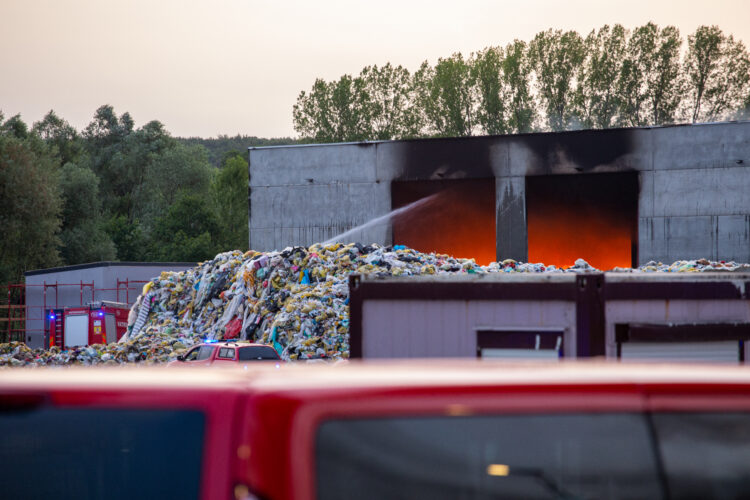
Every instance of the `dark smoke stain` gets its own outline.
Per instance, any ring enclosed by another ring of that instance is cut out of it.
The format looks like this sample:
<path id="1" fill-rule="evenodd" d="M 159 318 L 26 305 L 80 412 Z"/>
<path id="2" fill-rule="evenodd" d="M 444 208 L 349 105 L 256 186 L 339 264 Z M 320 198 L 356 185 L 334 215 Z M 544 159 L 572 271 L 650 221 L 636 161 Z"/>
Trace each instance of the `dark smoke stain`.
<path id="1" fill-rule="evenodd" d="M 400 144 L 404 155 L 404 170 L 396 174 L 395 180 L 403 181 L 408 180 L 440 180 L 470 178 L 482 178 L 493 177 L 490 160 L 490 147 L 503 138 L 493 137 L 472 137 L 470 138 L 449 138 L 406 141 Z"/>
<path id="2" fill-rule="evenodd" d="M 562 164 L 572 164 L 575 170 L 583 173 L 592 171 L 595 167 L 614 163 L 617 159 L 634 151 L 636 130 L 626 129 L 616 129 L 612 130 L 593 130 L 531 135 L 519 138 L 525 146 L 535 153 L 538 162 L 530 168 L 529 175 L 537 175 L 551 173 Z"/>
<path id="3" fill-rule="evenodd" d="M 542 175 L 569 170 L 560 166 L 568 166 L 581 173 L 592 172 L 598 166 L 609 166 L 614 170 L 631 170 L 615 164 L 618 158 L 634 152 L 637 129 L 611 129 L 550 133 L 538 133 L 522 135 L 490 136 L 459 138 L 443 138 L 402 141 L 397 143 L 403 158 L 402 170 L 396 174 L 393 180 L 401 181 L 412 180 L 431 180 L 493 177 L 490 154 L 495 145 L 519 144 L 531 151 L 536 160 L 527 166 L 526 175 Z M 502 148 L 494 148 L 495 154 L 501 154 Z"/>

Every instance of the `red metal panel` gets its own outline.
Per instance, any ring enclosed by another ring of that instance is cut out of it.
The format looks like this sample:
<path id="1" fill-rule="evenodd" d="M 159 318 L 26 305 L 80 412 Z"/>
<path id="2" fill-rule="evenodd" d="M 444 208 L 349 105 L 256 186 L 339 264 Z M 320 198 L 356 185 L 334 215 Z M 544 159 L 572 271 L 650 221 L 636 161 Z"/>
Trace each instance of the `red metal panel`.
<path id="1" fill-rule="evenodd" d="M 203 411 L 206 416 L 206 425 L 203 440 L 204 449 L 200 498 L 208 500 L 225 500 L 233 497 L 232 490 L 233 486 L 231 472 L 235 460 L 237 433 L 231 431 L 233 422 L 232 416 L 237 406 L 239 395 L 236 391 L 227 389 L 195 389 L 171 391 L 167 390 L 138 388 L 136 389 L 106 389 L 56 390 L 50 394 L 54 405 L 69 406 L 119 408 L 146 408 L 191 409 Z M 184 438 L 191 439 L 192 435 Z"/>
<path id="2" fill-rule="evenodd" d="M 89 312 L 89 345 L 106 343 L 105 316 L 103 310 L 97 309 L 91 309 Z"/>
<path id="3" fill-rule="evenodd" d="M 127 331 L 129 310 L 120 308 L 112 308 L 115 314 L 117 334 L 116 335 L 118 342 L 122 337 Z"/>

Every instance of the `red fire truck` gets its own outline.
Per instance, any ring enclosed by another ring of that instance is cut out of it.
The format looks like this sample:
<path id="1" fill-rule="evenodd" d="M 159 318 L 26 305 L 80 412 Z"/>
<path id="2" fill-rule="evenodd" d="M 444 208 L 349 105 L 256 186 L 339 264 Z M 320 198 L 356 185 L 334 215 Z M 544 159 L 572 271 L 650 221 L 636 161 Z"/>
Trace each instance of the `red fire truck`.
<path id="1" fill-rule="evenodd" d="M 68 307 L 61 309 L 47 309 L 46 314 L 45 345 L 65 348 L 95 344 L 104 344 L 118 341 L 126 333 L 129 309 L 127 304 L 107 301 L 96 301 L 80 307 Z"/>

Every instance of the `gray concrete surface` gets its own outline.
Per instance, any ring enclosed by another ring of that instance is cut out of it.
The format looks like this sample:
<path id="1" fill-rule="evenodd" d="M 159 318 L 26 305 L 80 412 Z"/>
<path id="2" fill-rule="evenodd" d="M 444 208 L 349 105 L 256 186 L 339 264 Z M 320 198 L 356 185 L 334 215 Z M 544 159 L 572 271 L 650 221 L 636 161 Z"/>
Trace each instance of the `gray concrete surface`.
<path id="1" fill-rule="evenodd" d="M 472 358 L 477 356 L 477 330 L 485 330 L 500 327 L 509 329 L 528 328 L 536 331 L 551 328 L 563 332 L 564 353 L 576 353 L 576 314 L 574 302 L 558 301 L 533 302 L 529 301 L 516 301 L 418 300 L 366 300 L 363 305 L 362 336 L 363 358 L 432 358 L 459 357 Z"/>
<path id="2" fill-rule="evenodd" d="M 720 260 L 750 261 L 750 121 L 663 127 L 481 137 L 372 142 L 357 144 L 290 146 L 249 149 L 249 211 L 250 247 L 262 251 L 320 242 L 391 211 L 390 188 L 391 181 L 472 178 L 495 178 L 497 257 L 527 260 L 527 241 L 525 180 L 528 176 L 561 174 L 572 175 L 630 171 L 639 172 L 640 189 L 638 203 L 638 263 L 705 257 Z M 350 240 L 368 243 L 391 244 L 391 228 L 386 222 L 356 234 Z"/>

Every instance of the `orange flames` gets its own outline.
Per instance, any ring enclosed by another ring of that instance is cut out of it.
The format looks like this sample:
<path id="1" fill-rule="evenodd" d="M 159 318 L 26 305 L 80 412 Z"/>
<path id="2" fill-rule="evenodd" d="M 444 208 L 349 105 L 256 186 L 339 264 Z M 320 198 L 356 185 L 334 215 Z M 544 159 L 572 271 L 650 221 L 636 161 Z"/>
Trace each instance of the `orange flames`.
<path id="1" fill-rule="evenodd" d="M 579 258 L 583 258 L 590 264 L 598 269 L 609 270 L 616 266 L 630 268 L 632 257 L 631 249 L 633 241 L 628 221 L 619 219 L 617 214 L 598 213 L 593 210 L 582 210 L 578 207 L 569 207 L 559 206 L 545 214 L 540 210 L 528 210 L 528 262 L 543 262 L 548 265 L 553 264 L 559 267 L 569 267 Z"/>
<path id="2" fill-rule="evenodd" d="M 485 265 L 495 261 L 496 252 L 495 227 L 495 179 L 480 179 L 476 180 L 415 181 L 392 183 L 392 204 L 395 209 L 436 193 L 440 193 L 428 202 L 396 218 L 392 223 L 394 244 L 402 244 L 423 252 L 435 252 L 463 258 L 474 258 L 478 264 Z"/>
<path id="3" fill-rule="evenodd" d="M 527 179 L 528 262 L 542 262 L 560 267 L 571 267 L 577 258 L 582 258 L 597 269 L 608 270 L 616 266 L 631 267 L 637 238 L 637 177 L 629 174 L 596 174 L 575 176 L 551 176 Z"/>
<path id="4" fill-rule="evenodd" d="M 636 172 L 529 177 L 526 183 L 526 206 L 528 241 L 528 262 L 539 262 L 560 267 L 571 267 L 579 257 L 598 269 L 607 270 L 617 266 L 630 268 L 636 255 L 638 179 Z M 392 187 L 392 207 L 399 208 L 437 193 L 435 197 L 392 219 L 393 243 L 405 245 L 423 252 L 445 253 L 455 257 L 474 258 L 478 264 L 485 265 L 496 260 L 495 179 L 449 180 L 393 182 Z"/>

